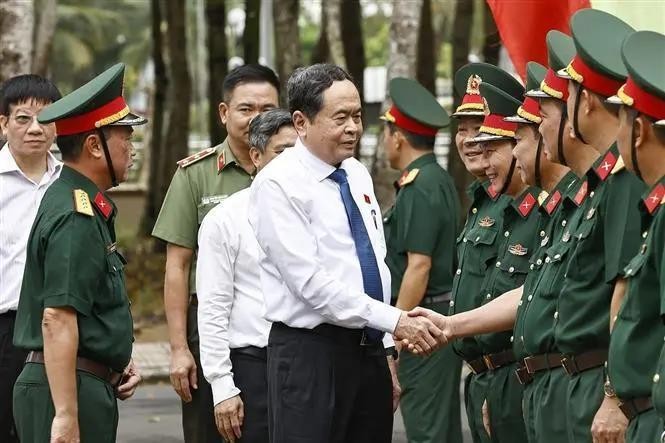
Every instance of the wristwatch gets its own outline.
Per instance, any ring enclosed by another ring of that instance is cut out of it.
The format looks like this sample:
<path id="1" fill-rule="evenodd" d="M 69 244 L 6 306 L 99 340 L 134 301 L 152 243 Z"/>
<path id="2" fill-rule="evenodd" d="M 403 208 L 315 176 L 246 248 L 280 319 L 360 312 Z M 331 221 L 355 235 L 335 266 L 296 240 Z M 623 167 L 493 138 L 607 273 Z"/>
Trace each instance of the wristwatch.
<path id="1" fill-rule="evenodd" d="M 397 347 L 392 346 L 392 347 L 385 348 L 386 354 L 386 356 L 392 356 L 395 361 L 398 359 L 399 354 L 396 348 Z"/>
<path id="2" fill-rule="evenodd" d="M 605 397 L 611 398 L 615 398 L 616 397 L 616 393 L 612 385 L 611 384 L 609 379 L 607 379 L 604 384 L 604 391 Z"/>

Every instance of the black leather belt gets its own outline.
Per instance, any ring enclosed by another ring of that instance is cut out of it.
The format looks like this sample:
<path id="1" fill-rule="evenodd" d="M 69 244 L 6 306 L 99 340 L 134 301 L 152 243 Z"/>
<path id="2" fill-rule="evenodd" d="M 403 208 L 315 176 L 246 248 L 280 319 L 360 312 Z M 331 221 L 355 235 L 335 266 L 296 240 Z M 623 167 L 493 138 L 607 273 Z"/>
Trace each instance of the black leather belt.
<path id="1" fill-rule="evenodd" d="M 515 370 L 515 374 L 520 384 L 525 385 L 530 384 L 533 380 L 533 376 L 528 370 L 526 366 L 522 363 L 518 362 L 518 366 Z"/>
<path id="2" fill-rule="evenodd" d="M 368 353 L 375 354 L 370 350 L 377 349 L 377 355 L 381 355 L 385 356 L 385 350 L 381 340 L 372 341 L 368 340 L 364 329 L 354 329 L 346 328 L 326 323 L 323 323 L 311 329 L 291 327 L 281 322 L 276 322 L 272 324 L 272 328 L 279 330 L 298 333 L 311 334 L 327 338 L 337 343 L 366 348 Z"/>
<path id="3" fill-rule="evenodd" d="M 505 350 L 500 352 L 491 354 L 484 355 L 483 358 L 488 369 L 491 370 L 495 370 L 513 363 L 517 360 L 512 350 Z"/>
<path id="4" fill-rule="evenodd" d="M 262 348 L 254 346 L 245 346 L 247 347 L 233 348 L 230 350 L 232 357 L 234 354 L 239 355 L 245 355 L 264 360 L 267 360 L 267 351 L 265 347 Z"/>
<path id="5" fill-rule="evenodd" d="M 472 360 L 464 360 L 466 364 L 473 374 L 478 375 L 487 372 L 488 368 L 483 357 Z"/>
<path id="6" fill-rule="evenodd" d="M 588 370 L 605 365 L 608 353 L 606 349 L 604 350 L 596 350 L 584 352 L 580 354 L 569 356 L 568 355 L 561 358 L 561 364 L 568 376 L 572 376 Z"/>
<path id="7" fill-rule="evenodd" d="M 639 415 L 653 408 L 653 405 L 650 396 L 644 397 L 636 398 L 624 401 L 622 399 L 620 402 L 619 407 L 629 421 L 631 421 Z"/>
<path id="8" fill-rule="evenodd" d="M 114 386 L 116 388 L 122 379 L 122 373 L 116 372 L 107 366 L 89 359 L 81 357 L 77 357 L 76 364 L 76 369 L 90 373 Z M 44 354 L 40 351 L 30 351 L 26 359 L 26 363 L 31 363 L 44 364 Z"/>
<path id="9" fill-rule="evenodd" d="M 562 354 L 558 353 L 545 353 L 541 354 L 535 355 L 524 358 L 524 365 L 530 374 L 534 374 L 541 371 L 555 369 L 561 367 Z"/>
<path id="10" fill-rule="evenodd" d="M 448 292 L 443 294 L 423 297 L 423 298 L 420 304 L 422 305 L 426 305 L 445 302 L 449 302 L 452 298 L 452 292 Z"/>

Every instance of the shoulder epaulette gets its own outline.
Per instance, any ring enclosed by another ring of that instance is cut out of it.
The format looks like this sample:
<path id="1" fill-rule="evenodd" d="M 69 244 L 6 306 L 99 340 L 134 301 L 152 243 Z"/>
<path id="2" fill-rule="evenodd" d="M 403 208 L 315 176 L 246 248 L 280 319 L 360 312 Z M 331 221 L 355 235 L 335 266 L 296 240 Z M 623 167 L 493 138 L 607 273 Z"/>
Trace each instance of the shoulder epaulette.
<path id="1" fill-rule="evenodd" d="M 539 193 L 537 200 L 538 200 L 538 205 L 541 206 L 546 201 L 549 196 L 549 194 L 547 191 L 543 190 Z"/>
<path id="2" fill-rule="evenodd" d="M 88 194 L 84 191 L 80 189 L 75 189 L 73 192 L 74 204 L 74 208 L 77 213 L 79 213 L 90 216 L 94 216 L 93 208 L 92 207 Z"/>
<path id="3" fill-rule="evenodd" d="M 619 156 L 615 165 L 611 172 L 611 174 L 615 174 L 625 168 L 625 164 L 621 156 Z"/>
<path id="4" fill-rule="evenodd" d="M 215 147 L 211 147 L 198 152 L 180 160 L 177 163 L 180 168 L 185 168 L 198 161 L 211 155 L 215 153 L 216 150 Z"/>
<path id="5" fill-rule="evenodd" d="M 400 187 L 403 187 L 413 182 L 417 176 L 419 172 L 419 169 L 415 168 L 407 172 L 404 176 L 403 174 L 398 183 Z"/>

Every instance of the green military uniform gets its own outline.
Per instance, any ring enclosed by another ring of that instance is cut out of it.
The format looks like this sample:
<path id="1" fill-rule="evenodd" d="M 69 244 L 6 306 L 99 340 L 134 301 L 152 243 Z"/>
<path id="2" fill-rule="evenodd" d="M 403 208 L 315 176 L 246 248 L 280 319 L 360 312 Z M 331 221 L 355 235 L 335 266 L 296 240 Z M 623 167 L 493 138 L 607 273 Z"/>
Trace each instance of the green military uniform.
<path id="1" fill-rule="evenodd" d="M 482 401 L 487 403 L 491 439 L 482 439 L 494 442 L 515 442 L 526 441 L 526 435 L 522 413 L 522 389 L 514 375 L 516 360 L 511 348 L 509 331 L 476 336 L 476 341 L 480 347 L 487 370 L 473 378 L 470 384 L 470 390 L 475 390 L 476 385 L 485 386 L 486 393 Z M 503 225 L 496 241 L 497 255 L 492 267 L 488 269 L 481 285 L 482 303 L 486 303 L 506 292 L 522 285 L 529 270 L 529 256 L 535 248 L 536 234 L 539 223 L 538 205 L 539 189 L 532 187 L 525 190 L 518 196 L 508 199 L 503 208 Z M 521 109 L 519 100 L 523 93 L 523 89 L 513 96 L 486 82 L 480 84 L 481 95 L 486 101 L 489 111 L 477 137 L 465 141 L 465 143 L 482 143 L 482 147 L 488 147 L 494 141 L 514 140 L 517 123 L 510 120 Z M 504 190 L 514 178 L 514 157 L 505 178 Z"/>
<path id="2" fill-rule="evenodd" d="M 417 253 L 431 257 L 432 263 L 426 290 L 421 305 L 438 312 L 447 312 L 452 286 L 454 267 L 453 247 L 458 230 L 460 206 L 452 177 L 437 163 L 434 153 L 423 150 L 423 154 L 409 164 L 397 184 L 396 204 L 384 216 L 384 227 L 387 243 L 386 263 L 391 271 L 393 302 L 397 299 L 408 262 L 408 253 Z M 400 355 L 398 375 L 402 389 L 401 408 L 408 440 L 415 443 L 462 442 L 459 391 L 461 361 L 449 350 L 443 350 L 425 358 L 411 355 L 405 352 Z M 390 82 L 389 92 L 394 104 L 382 118 L 404 131 L 433 137 L 440 128 L 448 125 L 449 117 L 430 93 L 415 81 L 397 77 Z"/>
<path id="3" fill-rule="evenodd" d="M 481 285 L 486 273 L 497 259 L 497 240 L 503 224 L 503 208 L 510 202 L 510 198 L 495 191 L 490 185 L 489 181 L 482 182 L 475 180 L 467 190 L 471 203 L 463 230 L 457 239 L 457 257 L 458 267 L 454 279 L 449 314 L 464 312 L 477 308 L 482 304 Z M 465 381 L 465 404 L 472 438 L 475 443 L 489 440 L 483 425 L 481 408 L 486 395 L 485 379 L 478 376 L 487 370 L 480 347 L 473 336 L 454 341 L 452 347 L 456 354 L 463 358 L 471 370 Z M 500 83 L 518 91 L 522 90 L 521 85 L 508 74 L 495 66 L 483 63 L 471 63 L 458 70 L 455 75 L 455 88 L 458 94 L 465 93 L 453 116 L 459 119 L 466 118 L 482 118 L 485 114 L 485 106 L 479 90 L 480 82 Z"/>
<path id="4" fill-rule="evenodd" d="M 621 408 L 630 421 L 626 433 L 626 442 L 656 441 L 663 429 L 663 422 L 652 406 L 651 394 L 653 386 L 659 386 L 660 374 L 656 373 L 657 363 L 656 354 L 661 350 L 665 331 L 660 314 L 662 288 L 665 287 L 665 277 L 663 263 L 665 236 L 665 220 L 662 207 L 665 196 L 665 177 L 661 177 L 644 195 L 639 205 L 641 216 L 642 243 L 637 254 L 623 270 L 628 283 L 626 293 L 611 334 L 608 362 L 608 377 L 621 403 Z M 629 107 L 648 117 L 657 119 L 665 117 L 665 67 L 661 64 L 654 64 L 653 59 L 660 60 L 665 54 L 665 36 L 652 32 L 636 32 L 627 38 L 622 47 L 622 56 L 629 75 L 627 83 L 620 88 L 616 95 L 606 101 Z M 636 155 L 635 147 L 631 146 L 632 163 L 636 174 L 640 174 L 640 158 Z"/>
<path id="5" fill-rule="evenodd" d="M 44 195 L 29 237 L 24 278 L 15 327 L 14 344 L 18 347 L 30 351 L 27 362 L 15 385 L 14 394 L 15 419 L 20 440 L 26 442 L 48 442 L 55 412 L 43 359 L 42 317 L 45 308 L 69 308 L 76 311 L 78 328 L 77 368 L 76 372 L 80 441 L 115 442 L 118 416 L 114 387 L 132 357 L 133 325 L 125 286 L 123 269 L 125 262 L 117 249 L 114 225 L 116 207 L 104 192 L 85 176 L 65 164 L 60 176 Z M 60 136 L 82 133 L 109 125 L 141 125 L 147 120 L 130 113 L 121 96 L 124 65 L 118 64 L 67 96 L 47 107 L 38 117 L 41 123 L 55 122 Z M 96 372 L 83 368 L 83 364 L 93 362 L 100 368 Z"/>
<path id="6" fill-rule="evenodd" d="M 249 186 L 253 177 L 237 163 L 227 139 L 221 144 L 199 152 L 180 161 L 169 188 L 152 233 L 153 236 L 170 243 L 196 251 L 198 230 L 206 214 L 222 200 L 232 194 Z M 203 374 L 200 362 L 199 339 L 197 320 L 197 305 L 195 281 L 196 261 L 194 257 L 190 270 L 189 289 L 191 296 L 187 316 L 187 334 L 188 346 L 196 361 L 198 389 L 192 391 L 192 401 L 188 403 L 182 402 L 183 416 L 183 429 L 187 441 L 206 442 L 223 441 L 215 425 L 212 391 Z"/>
<path id="7" fill-rule="evenodd" d="M 575 214 L 572 254 L 565 274 L 566 278 L 555 314 L 555 338 L 557 347 L 566 356 L 561 361 L 570 377 L 567 393 L 567 405 L 561 405 L 567 412 L 569 442 L 590 441 L 592 421 L 603 399 L 604 368 L 609 342 L 609 312 L 615 281 L 623 276 L 623 269 L 638 250 L 641 238 L 637 205 L 645 186 L 632 174 L 626 170 L 615 144 L 597 160 L 586 174 L 588 196 Z M 588 9 L 577 12 L 570 21 L 577 54 L 562 74 L 598 95 L 605 95 L 607 84 L 622 83 L 627 74 L 620 57 L 620 47 L 625 37 L 633 32 L 632 28 L 615 17 L 601 11 Z M 578 133 L 576 111 L 572 117 L 574 130 Z M 579 96 L 575 102 L 575 108 L 579 107 Z"/>
<path id="8" fill-rule="evenodd" d="M 513 331 L 513 347 L 516 357 L 528 365 L 519 369 L 518 376 L 524 386 L 523 403 L 524 415 L 528 441 L 542 443 L 558 443 L 566 433 L 566 418 L 560 408 L 565 402 L 568 379 L 560 365 L 561 355 L 554 342 L 554 315 L 558 298 L 565 279 L 564 275 L 570 256 L 572 226 L 571 221 L 573 214 L 586 197 L 586 183 L 580 180 L 570 170 L 555 186 L 541 206 L 542 227 L 538 233 L 539 245 L 530 258 L 530 270 L 524 285 Z M 547 36 L 548 56 L 550 67 L 540 84 L 527 84 L 526 97 L 556 99 L 564 106 L 567 93 L 567 81 L 556 77 L 555 72 L 568 64 L 574 55 L 574 46 L 571 38 L 557 31 L 550 31 Z"/>

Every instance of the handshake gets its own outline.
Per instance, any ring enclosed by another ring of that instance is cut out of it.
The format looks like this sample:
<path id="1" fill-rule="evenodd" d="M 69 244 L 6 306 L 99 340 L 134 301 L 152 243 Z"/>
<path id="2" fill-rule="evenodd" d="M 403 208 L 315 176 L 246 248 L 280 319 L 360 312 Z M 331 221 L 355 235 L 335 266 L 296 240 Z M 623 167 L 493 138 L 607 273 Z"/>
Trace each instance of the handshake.
<path id="1" fill-rule="evenodd" d="M 397 325 L 393 334 L 397 347 L 413 353 L 427 356 L 446 345 L 455 338 L 453 327 L 453 323 L 450 318 L 430 310 L 421 307 L 417 307 L 411 311 L 402 313 Z"/>

